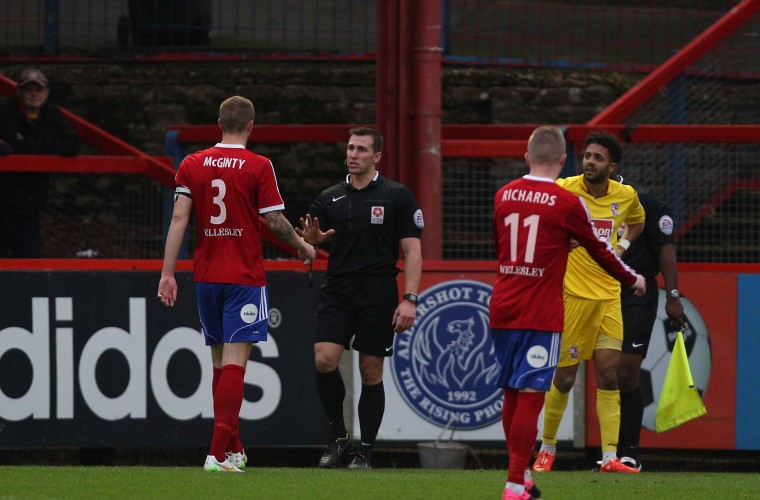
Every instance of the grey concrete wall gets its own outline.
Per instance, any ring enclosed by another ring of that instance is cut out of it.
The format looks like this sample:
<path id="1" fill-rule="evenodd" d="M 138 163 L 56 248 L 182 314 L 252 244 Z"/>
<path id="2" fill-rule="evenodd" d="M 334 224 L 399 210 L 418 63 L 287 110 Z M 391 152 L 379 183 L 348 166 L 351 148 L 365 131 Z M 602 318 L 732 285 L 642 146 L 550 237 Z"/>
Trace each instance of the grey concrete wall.
<path id="1" fill-rule="evenodd" d="M 278 62 L 256 61 L 216 62 L 201 61 L 180 63 L 48 63 L 39 65 L 51 81 L 51 99 L 117 137 L 152 155 L 163 155 L 167 127 L 174 124 L 215 124 L 220 102 L 231 95 L 243 95 L 255 102 L 258 124 L 320 124 L 375 123 L 375 76 L 373 63 L 360 62 Z M 504 67 L 446 66 L 443 73 L 443 123 L 584 123 L 638 81 L 639 76 L 616 73 L 519 69 Z M 255 151 L 271 158 L 275 166 L 281 191 L 286 202 L 285 215 L 295 224 L 319 191 L 340 181 L 344 175 L 344 145 L 337 143 L 303 143 L 295 136 L 290 144 L 257 144 L 254 131 L 251 146 Z M 84 189 L 82 182 L 70 183 L 56 182 L 51 197 L 51 205 L 72 212 L 60 214 L 64 220 L 76 220 L 80 212 L 91 212 L 98 193 L 84 192 L 81 198 L 91 206 L 77 206 L 75 191 Z M 15 80 L 26 65 L 0 65 L 0 71 Z M 61 257 L 73 256 L 71 249 L 49 249 L 50 256 Z M 101 251 L 113 257 L 116 247 L 100 242 Z M 108 198 L 103 198 L 96 213 L 108 214 Z M 148 257 L 161 257 L 159 246 L 155 246 Z M 82 154 L 102 154 L 90 147 L 85 147 Z M 78 245 L 83 248 L 99 246 L 89 240 Z M 109 190 L 112 196 L 118 196 L 113 185 Z M 199 149 L 208 145 L 198 144 L 188 148 Z M 136 181 L 113 179 L 117 183 Z M 95 232 L 90 239 L 97 240 L 99 233 Z M 64 241 L 48 237 L 46 241 Z"/>

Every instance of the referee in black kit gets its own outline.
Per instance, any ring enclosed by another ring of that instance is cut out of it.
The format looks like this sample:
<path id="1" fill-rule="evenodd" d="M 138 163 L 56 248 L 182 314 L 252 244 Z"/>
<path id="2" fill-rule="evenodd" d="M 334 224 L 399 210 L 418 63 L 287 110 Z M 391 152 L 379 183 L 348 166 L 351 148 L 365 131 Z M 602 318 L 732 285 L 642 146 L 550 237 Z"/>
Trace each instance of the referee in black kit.
<path id="1" fill-rule="evenodd" d="M 662 272 L 666 293 L 665 311 L 670 321 L 679 327 L 685 327 L 685 322 L 678 284 L 677 263 L 672 213 L 668 205 L 655 196 L 649 189 L 625 181 L 612 169 L 611 174 L 618 182 L 628 184 L 635 188 L 646 215 L 645 227 L 641 235 L 632 242 L 625 240 L 618 241 L 618 252 L 622 252 L 622 259 L 631 267 L 647 279 L 647 293 L 642 297 L 636 297 L 628 290 L 622 290 L 621 302 L 624 330 L 621 358 L 618 374 L 621 408 L 621 418 L 618 443 L 618 456 L 625 465 L 641 470 L 638 451 L 643 414 L 643 398 L 639 384 L 640 368 L 648 349 L 658 307 L 659 292 L 656 277 L 657 273 Z"/>
<path id="2" fill-rule="evenodd" d="M 362 388 L 358 406 L 361 442 L 348 469 L 371 469 L 371 452 L 384 414 L 385 396 L 382 377 L 384 358 L 392 355 L 394 334 L 410 328 L 415 321 L 417 296 L 422 270 L 421 233 L 424 225 L 422 213 L 412 193 L 406 186 L 381 176 L 375 168 L 381 157 L 383 138 L 375 129 L 361 127 L 351 129 L 346 154 L 347 177 L 345 181 L 323 191 L 312 204 L 296 232 L 308 243 L 316 246 L 331 238 L 326 281 L 321 287 L 315 342 L 315 362 L 317 373 L 317 390 L 331 427 L 331 438 L 319 463 L 319 467 L 336 467 L 352 442 L 343 418 L 344 383 L 337 366 L 342 354 L 350 346 L 359 353 Z M 397 281 L 399 245 L 405 261 L 403 297 L 400 301 Z"/>

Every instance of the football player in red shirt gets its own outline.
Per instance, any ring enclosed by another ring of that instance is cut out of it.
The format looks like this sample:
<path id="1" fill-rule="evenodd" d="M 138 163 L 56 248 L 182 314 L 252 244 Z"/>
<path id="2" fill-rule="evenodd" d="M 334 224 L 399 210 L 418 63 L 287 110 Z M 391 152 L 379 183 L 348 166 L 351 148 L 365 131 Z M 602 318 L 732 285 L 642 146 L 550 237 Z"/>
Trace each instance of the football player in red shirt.
<path id="1" fill-rule="evenodd" d="M 158 298 L 167 306 L 173 306 L 177 299 L 177 284 L 174 275 L 178 253 L 192 212 L 197 226 L 197 242 L 194 254 L 194 278 L 201 323 L 206 345 L 210 345 L 213 365 L 214 435 L 204 467 L 208 471 L 241 472 L 247 460 L 238 437 L 238 420 L 243 398 L 244 375 L 253 342 L 266 341 L 269 310 L 259 220 L 261 215 L 270 230 L 287 244 L 297 249 L 301 259 L 312 260 L 316 251 L 298 236 L 283 214 L 284 204 L 279 192 L 273 166 L 270 160 L 247 150 L 245 146 L 253 128 L 255 112 L 252 101 L 236 95 L 224 101 L 220 107 L 218 123 L 222 131 L 222 141 L 210 148 L 190 155 L 183 160 L 176 176 L 177 184 L 173 214 L 167 237 L 162 273 L 158 289 Z"/>
<path id="2" fill-rule="evenodd" d="M 497 276 L 490 304 L 490 323 L 497 359 L 500 365 L 499 385 L 505 389 L 502 420 L 509 451 L 509 470 L 507 483 L 503 493 L 503 499 L 532 499 L 540 495 L 531 477 L 528 467 L 537 433 L 537 421 L 557 363 L 564 315 L 563 298 L 563 283 L 571 241 L 576 239 L 606 271 L 625 286 L 634 287 L 638 296 L 645 292 L 645 280 L 624 264 L 607 243 L 597 238 L 585 204 L 580 198 L 554 183 L 566 159 L 564 137 L 557 127 L 546 126 L 535 129 L 530 138 L 525 159 L 530 169 L 529 174 L 502 187 L 496 194 L 494 202 L 494 241 L 498 264 Z"/>

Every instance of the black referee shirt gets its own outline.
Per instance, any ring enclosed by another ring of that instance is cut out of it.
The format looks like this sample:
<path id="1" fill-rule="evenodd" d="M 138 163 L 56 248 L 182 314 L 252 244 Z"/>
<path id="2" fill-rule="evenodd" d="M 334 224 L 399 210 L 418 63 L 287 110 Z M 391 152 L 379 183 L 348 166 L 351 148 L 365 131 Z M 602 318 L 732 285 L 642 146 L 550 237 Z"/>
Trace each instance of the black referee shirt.
<path id="1" fill-rule="evenodd" d="M 623 255 L 622 259 L 638 273 L 648 279 L 656 276 L 660 270 L 658 249 L 666 244 L 674 244 L 674 224 L 671 210 L 668 205 L 655 196 L 649 189 L 621 180 L 625 184 L 631 185 L 637 191 L 639 199 L 645 211 L 646 217 L 644 229 L 641 235 L 633 241 L 630 247 Z"/>
<path id="2" fill-rule="evenodd" d="M 357 191 L 350 183 L 350 175 L 341 183 L 324 190 L 311 205 L 308 212 L 313 217 L 318 217 L 321 230 L 335 229 L 331 242 L 328 264 L 328 275 L 345 275 L 351 273 L 376 274 L 397 274 L 399 270 L 396 266 L 399 256 L 399 243 L 402 238 L 420 238 L 423 225 L 422 213 L 411 191 L 404 185 L 383 177 L 376 173 L 374 178 L 366 188 Z"/>

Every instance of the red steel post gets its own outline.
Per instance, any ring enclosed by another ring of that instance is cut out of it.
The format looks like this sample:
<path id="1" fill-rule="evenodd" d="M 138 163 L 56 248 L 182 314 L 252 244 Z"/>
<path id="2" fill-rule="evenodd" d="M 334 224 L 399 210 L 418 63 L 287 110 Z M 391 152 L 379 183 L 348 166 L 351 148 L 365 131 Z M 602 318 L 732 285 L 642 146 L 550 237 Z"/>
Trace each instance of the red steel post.
<path id="1" fill-rule="evenodd" d="M 442 102 L 441 98 L 442 26 L 442 2 L 438 0 L 421 0 L 412 4 L 414 14 L 412 36 L 413 64 L 412 69 L 413 85 L 411 146 L 412 150 L 413 188 L 424 215 L 425 227 L 422 240 L 423 259 L 442 259 L 442 183 L 441 140 Z"/>
<path id="2" fill-rule="evenodd" d="M 389 178 L 398 179 L 399 169 L 398 147 L 399 99 L 398 89 L 399 39 L 398 35 L 399 9 L 399 0 L 387 0 L 378 2 L 376 6 L 377 22 L 377 46 L 375 63 L 376 73 L 376 116 L 375 120 L 377 129 L 384 137 L 384 143 L 382 161 L 378 167 L 382 174 Z"/>

